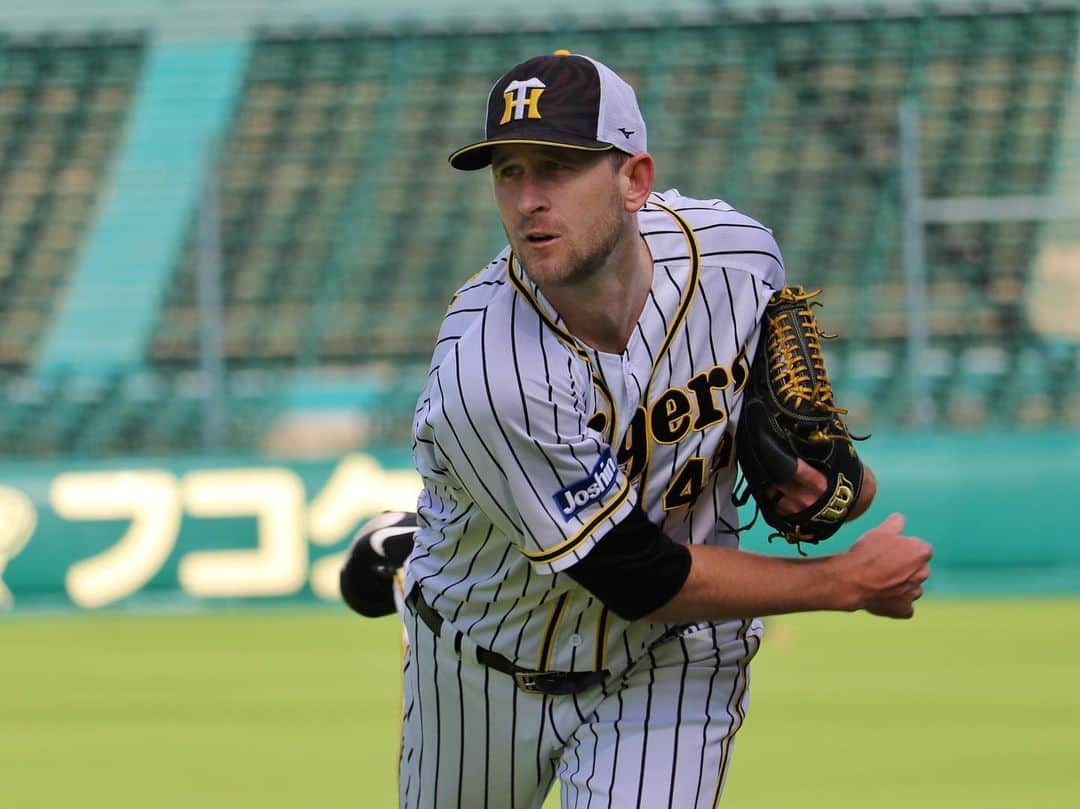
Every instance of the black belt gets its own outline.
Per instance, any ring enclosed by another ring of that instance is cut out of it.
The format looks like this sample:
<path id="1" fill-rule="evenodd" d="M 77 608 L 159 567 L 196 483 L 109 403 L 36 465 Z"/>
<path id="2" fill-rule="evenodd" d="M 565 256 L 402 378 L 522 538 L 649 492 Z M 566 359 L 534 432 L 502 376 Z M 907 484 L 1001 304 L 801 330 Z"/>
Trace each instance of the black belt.
<path id="1" fill-rule="evenodd" d="M 567 672 L 530 670 L 518 666 L 505 657 L 485 648 L 476 647 L 476 659 L 480 664 L 512 677 L 520 691 L 531 694 L 562 695 L 576 694 L 602 682 L 608 675 L 608 671 Z M 436 637 L 440 635 L 444 620 L 423 598 L 419 586 L 415 585 L 405 601 Z M 460 654 L 463 635 L 459 630 L 454 637 L 455 652 Z"/>

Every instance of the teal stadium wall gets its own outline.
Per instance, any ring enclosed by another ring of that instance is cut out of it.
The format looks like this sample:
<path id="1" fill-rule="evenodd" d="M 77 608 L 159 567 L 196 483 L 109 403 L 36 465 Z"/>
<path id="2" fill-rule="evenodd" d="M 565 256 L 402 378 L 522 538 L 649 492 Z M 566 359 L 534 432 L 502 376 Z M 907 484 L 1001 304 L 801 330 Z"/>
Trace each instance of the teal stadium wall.
<path id="1" fill-rule="evenodd" d="M 0 502 L 7 516 L 0 539 L 0 600 L 14 612 L 48 609 L 187 609 L 219 606 L 337 601 L 336 573 L 354 528 L 383 508 L 411 508 L 419 485 L 406 452 L 400 450 L 371 455 L 356 453 L 339 460 L 283 463 L 252 457 L 144 459 L 70 463 L 56 461 L 0 465 Z M 927 591 L 938 594 L 1050 594 L 1080 591 L 1080 544 L 1076 540 L 1075 481 L 1080 480 L 1080 436 L 1071 433 L 1008 436 L 890 435 L 870 438 L 862 450 L 878 476 L 880 493 L 869 514 L 822 546 L 805 548 L 811 554 L 835 552 L 849 545 L 864 529 L 895 511 L 906 513 L 909 533 L 929 539 L 935 546 L 934 574 Z M 795 554 L 782 540 L 769 544 L 761 524 L 745 534 L 743 547 L 766 553 Z M 747 523 L 753 514 L 745 508 L 741 514 Z"/>

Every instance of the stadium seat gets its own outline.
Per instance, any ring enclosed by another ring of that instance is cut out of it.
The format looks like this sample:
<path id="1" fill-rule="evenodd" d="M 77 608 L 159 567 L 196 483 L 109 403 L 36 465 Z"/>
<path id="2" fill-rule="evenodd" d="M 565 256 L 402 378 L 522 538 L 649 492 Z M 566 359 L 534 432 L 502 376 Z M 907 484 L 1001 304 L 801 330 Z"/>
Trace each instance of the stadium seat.
<path id="1" fill-rule="evenodd" d="M 8 40 L 0 46 L 0 365 L 16 371 L 29 368 L 74 262 L 74 258 L 106 179 L 109 163 L 122 135 L 125 114 L 138 77 L 144 48 L 143 35 L 89 34 L 78 36 L 34 36 Z"/>
<path id="2" fill-rule="evenodd" d="M 1066 94 L 1076 67 L 1077 11 L 1045 8 L 925 9 L 903 15 L 869 9 L 775 16 L 729 12 L 686 22 L 658 12 L 651 20 L 552 20 L 550 30 L 433 30 L 309 24 L 258 30 L 222 149 L 220 181 L 224 347 L 230 392 L 243 373 L 284 379 L 297 370 L 333 372 L 389 363 L 404 375 L 373 422 L 373 438 L 407 436 L 417 368 L 423 373 L 444 308 L 454 289 L 484 265 L 503 243 L 486 173 L 456 174 L 445 164 L 448 152 L 480 135 L 482 106 L 494 75 L 521 56 L 563 46 L 601 57 L 635 83 L 649 126 L 660 186 L 695 196 L 719 196 L 774 229 L 792 282 L 826 289 L 822 324 L 843 339 L 827 348 L 838 396 L 851 406 L 853 423 L 879 429 L 911 420 L 906 345 L 908 327 L 898 160 L 897 106 L 907 96 L 921 103 L 921 176 L 926 196 L 1037 194 L 1051 190 Z M 8 369 L 0 441 L 46 452 L 163 450 L 197 444 L 204 392 L 199 392 L 198 224 L 192 213 L 141 369 L 104 379 L 97 394 L 70 379 L 30 384 L 23 376 L 99 196 L 142 58 L 142 39 L 101 35 L 76 42 L 42 39 L 0 43 L 0 371 Z M 1023 307 L 1042 230 L 1037 223 L 934 224 L 925 231 L 931 385 L 938 424 L 947 428 L 1074 425 L 1080 416 L 1075 352 L 1053 353 L 1032 337 Z M 227 399 L 232 441 L 251 448 L 279 403 L 272 385 L 258 383 Z M 1000 393 L 1006 378 L 1023 382 L 1015 397 Z"/>

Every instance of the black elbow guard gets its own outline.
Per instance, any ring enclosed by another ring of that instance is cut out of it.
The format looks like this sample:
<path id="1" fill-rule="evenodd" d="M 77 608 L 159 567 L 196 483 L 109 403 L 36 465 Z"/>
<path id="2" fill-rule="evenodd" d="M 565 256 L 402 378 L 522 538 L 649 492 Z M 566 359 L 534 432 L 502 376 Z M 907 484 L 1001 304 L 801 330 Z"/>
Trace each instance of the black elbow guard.
<path id="1" fill-rule="evenodd" d="M 691 555 L 685 546 L 669 538 L 636 506 L 630 515 L 601 539 L 585 558 L 567 569 L 567 574 L 598 598 L 617 615 L 626 620 L 639 619 L 670 601 L 682 587 L 690 573 Z"/>

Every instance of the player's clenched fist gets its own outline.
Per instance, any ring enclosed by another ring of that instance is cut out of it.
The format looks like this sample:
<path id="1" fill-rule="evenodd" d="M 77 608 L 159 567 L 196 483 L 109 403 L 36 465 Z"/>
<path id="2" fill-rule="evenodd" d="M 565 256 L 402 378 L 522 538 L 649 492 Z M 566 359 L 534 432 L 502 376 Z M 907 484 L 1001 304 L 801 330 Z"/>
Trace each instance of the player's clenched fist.
<path id="1" fill-rule="evenodd" d="M 914 601 L 921 597 L 923 584 L 929 576 L 932 547 L 921 539 L 902 534 L 905 521 L 902 514 L 894 513 L 881 524 L 867 532 L 841 558 L 840 572 L 851 593 L 850 610 L 864 609 L 872 614 L 895 618 L 910 618 L 914 613 Z"/>

